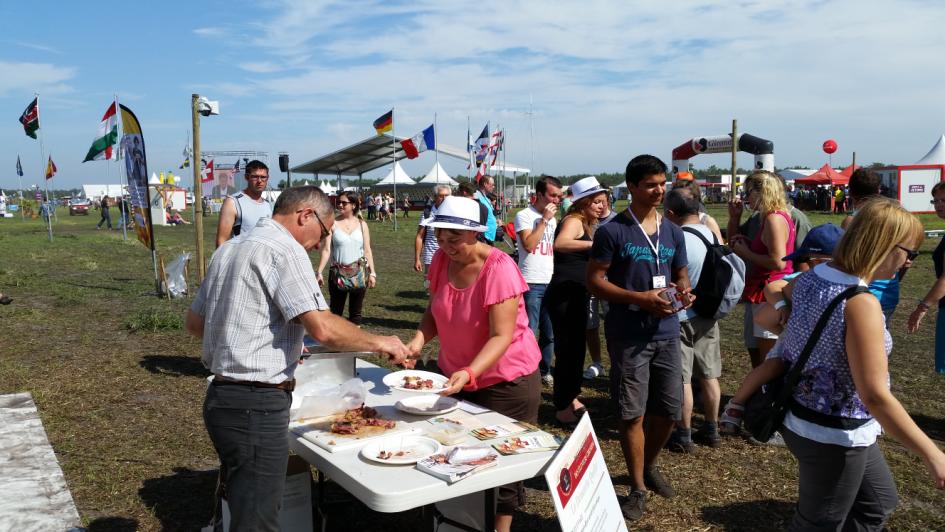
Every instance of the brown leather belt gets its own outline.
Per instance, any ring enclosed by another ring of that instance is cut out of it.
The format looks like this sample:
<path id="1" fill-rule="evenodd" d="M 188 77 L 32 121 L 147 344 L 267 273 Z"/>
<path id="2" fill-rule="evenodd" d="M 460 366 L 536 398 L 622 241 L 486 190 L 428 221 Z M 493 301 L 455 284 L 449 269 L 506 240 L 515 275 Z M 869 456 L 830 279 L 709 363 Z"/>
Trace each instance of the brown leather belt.
<path id="1" fill-rule="evenodd" d="M 256 381 L 248 381 L 232 379 L 216 374 L 211 382 L 216 385 L 235 385 L 248 386 L 262 388 L 274 388 L 290 392 L 294 391 L 296 383 L 296 379 L 291 379 L 278 383 L 272 383 Z"/>

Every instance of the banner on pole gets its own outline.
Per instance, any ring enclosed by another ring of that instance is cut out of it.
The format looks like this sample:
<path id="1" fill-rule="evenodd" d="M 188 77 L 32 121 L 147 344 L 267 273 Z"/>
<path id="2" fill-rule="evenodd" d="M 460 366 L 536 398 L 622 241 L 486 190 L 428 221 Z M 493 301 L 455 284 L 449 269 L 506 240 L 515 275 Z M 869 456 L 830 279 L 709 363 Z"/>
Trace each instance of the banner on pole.
<path id="1" fill-rule="evenodd" d="M 150 198 L 148 186 L 148 174 L 144 139 L 139 121 L 131 110 L 123 105 L 119 105 L 121 116 L 123 134 L 121 140 L 122 153 L 124 153 L 126 173 L 136 231 L 139 240 L 147 247 L 153 250 L 154 246 L 150 209 Z"/>

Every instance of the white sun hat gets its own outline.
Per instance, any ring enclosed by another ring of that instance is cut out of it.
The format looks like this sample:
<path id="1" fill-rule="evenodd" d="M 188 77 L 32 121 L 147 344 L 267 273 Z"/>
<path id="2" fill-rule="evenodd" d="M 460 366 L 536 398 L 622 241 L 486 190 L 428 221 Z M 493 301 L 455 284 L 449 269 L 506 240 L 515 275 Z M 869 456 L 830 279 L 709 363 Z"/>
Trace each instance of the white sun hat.
<path id="1" fill-rule="evenodd" d="M 480 215 L 479 202 L 472 199 L 455 196 L 450 196 L 445 198 L 437 210 L 435 215 L 420 223 L 425 227 L 465 230 L 479 232 L 485 232 L 488 228 L 480 222 Z"/>
<path id="2" fill-rule="evenodd" d="M 589 176 L 578 181 L 571 185 L 569 190 L 572 192 L 572 201 L 576 202 L 580 199 L 601 192 L 606 192 L 608 189 L 600 185 L 600 184 L 595 176 Z"/>

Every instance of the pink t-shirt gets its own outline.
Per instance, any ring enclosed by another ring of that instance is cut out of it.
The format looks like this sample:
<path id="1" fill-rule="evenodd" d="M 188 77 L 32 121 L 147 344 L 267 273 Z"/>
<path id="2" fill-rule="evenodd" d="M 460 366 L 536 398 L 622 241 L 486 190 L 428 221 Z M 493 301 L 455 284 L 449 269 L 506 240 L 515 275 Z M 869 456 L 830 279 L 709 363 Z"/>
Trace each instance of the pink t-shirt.
<path id="1" fill-rule="evenodd" d="M 532 373 L 537 369 L 541 355 L 535 336 L 530 329 L 522 295 L 528 287 L 517 266 L 507 254 L 494 248 L 484 263 L 478 276 L 473 284 L 463 289 L 455 288 L 449 281 L 448 273 L 449 259 L 440 249 L 435 253 L 429 271 L 431 301 L 430 306 L 440 340 L 438 366 L 448 376 L 460 369 L 469 365 L 478 354 L 489 338 L 489 307 L 512 297 L 518 297 L 518 307 L 513 339 L 505 354 L 490 368 L 476 378 L 479 389 L 503 382 L 507 382 Z"/>

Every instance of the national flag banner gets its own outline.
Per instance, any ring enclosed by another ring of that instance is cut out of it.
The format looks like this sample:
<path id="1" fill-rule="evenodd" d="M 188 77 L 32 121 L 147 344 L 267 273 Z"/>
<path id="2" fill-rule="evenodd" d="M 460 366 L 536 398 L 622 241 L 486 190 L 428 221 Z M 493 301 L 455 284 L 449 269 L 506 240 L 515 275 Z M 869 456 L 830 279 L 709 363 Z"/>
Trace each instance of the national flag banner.
<path id="1" fill-rule="evenodd" d="M 476 141 L 475 158 L 476 165 L 481 165 L 488 153 L 488 149 L 490 142 L 489 126 L 488 122 L 482 131 Z"/>
<path id="2" fill-rule="evenodd" d="M 212 159 L 206 163 L 204 168 L 201 173 L 201 183 L 208 183 L 214 181 L 214 162 Z"/>
<path id="3" fill-rule="evenodd" d="M 124 158 L 135 227 L 138 238 L 149 249 L 154 250 L 153 232 L 150 211 L 150 197 L 145 146 L 143 135 L 140 123 L 132 111 L 124 105 L 119 104 L 122 128 L 121 146 Z"/>
<path id="4" fill-rule="evenodd" d="M 19 155 L 17 157 L 16 169 L 17 175 L 21 177 L 24 175 Z"/>
<path id="5" fill-rule="evenodd" d="M 19 119 L 24 128 L 25 134 L 35 139 L 37 139 L 36 131 L 40 128 L 39 117 L 38 97 L 36 97 L 28 106 L 24 111 Z"/>
<path id="6" fill-rule="evenodd" d="M 117 160 L 117 152 L 114 148 L 118 141 L 118 122 L 115 102 L 112 102 L 104 114 L 98 129 L 98 135 L 92 144 L 83 162 L 94 160 Z"/>
<path id="7" fill-rule="evenodd" d="M 432 149 L 435 150 L 435 130 L 433 124 L 420 133 L 411 138 L 401 141 L 402 146 L 408 159 L 413 159 L 419 156 L 421 152 Z"/>
<path id="8" fill-rule="evenodd" d="M 380 135 L 386 132 L 392 131 L 393 127 L 393 109 L 392 109 L 374 121 L 373 125 L 378 135 Z"/>
<path id="9" fill-rule="evenodd" d="M 48 160 L 45 177 L 47 180 L 52 178 L 56 174 L 58 170 L 50 155 Z"/>
<path id="10" fill-rule="evenodd" d="M 495 132 L 492 139 L 490 146 L 490 151 L 492 158 L 490 166 L 495 166 L 496 161 L 498 156 L 498 153 L 502 150 L 504 142 L 504 131 L 500 129 Z"/>

